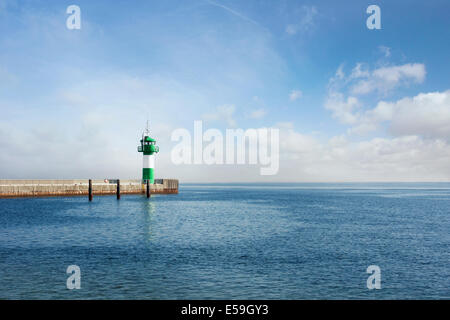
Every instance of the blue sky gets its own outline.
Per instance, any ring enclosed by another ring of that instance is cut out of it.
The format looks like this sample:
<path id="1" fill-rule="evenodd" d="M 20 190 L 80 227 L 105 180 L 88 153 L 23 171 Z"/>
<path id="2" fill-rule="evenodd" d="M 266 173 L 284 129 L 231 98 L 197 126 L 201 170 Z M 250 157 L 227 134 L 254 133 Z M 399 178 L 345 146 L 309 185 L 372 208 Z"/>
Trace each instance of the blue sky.
<path id="1" fill-rule="evenodd" d="M 0 142 L 0 176 L 6 178 L 139 177 L 141 161 L 135 149 L 148 114 L 152 129 L 161 146 L 158 165 L 160 176 L 178 177 L 184 181 L 222 181 L 239 176 L 242 181 L 355 181 L 391 180 L 402 181 L 448 181 L 450 177 L 449 159 L 450 111 L 449 99 L 450 5 L 449 1 L 219 1 L 197 0 L 175 1 L 0 1 Z M 208 119 L 208 126 L 224 130 L 231 126 L 242 128 L 275 127 L 282 129 L 280 174 L 272 177 L 259 177 L 257 167 L 174 166 L 170 162 L 170 132 L 179 127 L 191 129 L 194 120 Z M 381 30 L 368 30 L 366 7 L 375 3 L 381 7 Z M 68 30 L 66 8 L 74 3 L 81 8 L 81 30 Z"/>

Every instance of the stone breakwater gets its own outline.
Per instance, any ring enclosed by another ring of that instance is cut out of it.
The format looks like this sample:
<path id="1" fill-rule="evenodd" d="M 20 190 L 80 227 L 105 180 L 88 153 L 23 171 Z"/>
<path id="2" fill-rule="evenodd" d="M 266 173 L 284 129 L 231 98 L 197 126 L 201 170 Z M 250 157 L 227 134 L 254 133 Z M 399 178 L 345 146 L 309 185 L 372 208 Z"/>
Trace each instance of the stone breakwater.
<path id="1" fill-rule="evenodd" d="M 89 179 L 61 180 L 0 180 L 0 198 L 38 197 L 55 196 L 81 196 L 89 194 Z M 178 180 L 174 179 L 156 179 L 154 184 L 150 185 L 150 190 L 152 194 L 178 194 Z M 92 189 L 93 195 L 115 195 L 117 191 L 117 180 L 92 180 Z M 133 194 L 146 194 L 146 186 L 142 184 L 141 180 L 120 180 L 120 195 Z"/>

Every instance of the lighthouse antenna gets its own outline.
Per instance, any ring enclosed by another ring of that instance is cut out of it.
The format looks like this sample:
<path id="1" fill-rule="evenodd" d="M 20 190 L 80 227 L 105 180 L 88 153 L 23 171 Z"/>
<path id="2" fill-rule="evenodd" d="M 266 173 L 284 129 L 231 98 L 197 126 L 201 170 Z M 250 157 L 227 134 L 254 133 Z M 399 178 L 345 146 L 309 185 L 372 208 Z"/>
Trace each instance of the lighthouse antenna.
<path id="1" fill-rule="evenodd" d="M 149 128 L 149 121 L 147 116 L 146 129 L 146 131 L 145 131 L 147 135 L 150 133 Z"/>

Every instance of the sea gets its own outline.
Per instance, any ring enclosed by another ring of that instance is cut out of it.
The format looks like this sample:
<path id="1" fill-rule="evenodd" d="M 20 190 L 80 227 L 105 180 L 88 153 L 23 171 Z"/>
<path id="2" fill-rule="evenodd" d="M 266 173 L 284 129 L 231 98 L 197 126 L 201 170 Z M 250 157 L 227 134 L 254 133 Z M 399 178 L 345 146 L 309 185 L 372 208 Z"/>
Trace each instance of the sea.
<path id="1" fill-rule="evenodd" d="M 95 196 L 91 203 L 86 197 L 64 197 L 0 199 L 0 299 L 342 299 L 450 299 L 450 183 L 285 183 L 281 184 L 180 184 L 179 195 L 155 195 L 148 199 L 143 195 L 122 195 L 120 202 L 113 196 Z M 77 280 L 72 282 L 74 274 L 70 266 L 78 266 Z M 374 275 L 380 284 L 374 288 Z M 77 281 L 79 289 L 69 287 Z"/>

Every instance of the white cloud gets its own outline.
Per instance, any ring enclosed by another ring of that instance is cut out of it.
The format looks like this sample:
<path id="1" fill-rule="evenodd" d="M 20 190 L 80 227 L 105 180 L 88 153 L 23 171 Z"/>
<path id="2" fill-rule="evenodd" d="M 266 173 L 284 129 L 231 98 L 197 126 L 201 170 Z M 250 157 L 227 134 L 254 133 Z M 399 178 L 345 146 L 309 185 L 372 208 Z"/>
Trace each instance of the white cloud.
<path id="1" fill-rule="evenodd" d="M 450 177 L 450 168 L 446 159 L 450 154 L 450 146 L 441 140 L 429 140 L 421 138 L 417 136 L 404 136 L 392 139 L 384 138 L 375 138 L 371 140 L 354 143 L 347 145 L 345 149 L 345 155 L 342 159 L 345 163 L 353 167 L 352 172 L 347 172 L 354 179 L 361 176 L 365 179 L 380 181 L 385 180 L 396 181 L 412 181 L 417 180 L 425 181 L 430 180 L 439 181 L 448 180 Z"/>
<path id="2" fill-rule="evenodd" d="M 351 141 L 347 135 L 341 135 L 335 136 L 323 141 L 311 134 L 305 134 L 295 130 L 293 123 L 279 123 L 274 126 L 280 129 L 280 173 L 276 176 L 272 177 L 274 181 L 446 181 L 450 180 L 450 166 L 448 165 L 450 157 L 450 143 L 440 139 L 429 139 L 415 135 L 411 135 L 391 138 L 376 138 L 360 141 Z"/>
<path id="3" fill-rule="evenodd" d="M 352 134 L 364 134 L 379 129 L 379 124 L 386 121 L 391 121 L 391 133 L 396 135 L 405 134 L 418 134 L 426 137 L 425 131 L 436 132 L 430 127 L 439 127 L 440 132 L 446 132 L 445 125 L 447 120 L 446 115 L 447 106 L 440 106 L 438 101 L 447 101 L 443 98 L 426 95 L 420 95 L 412 99 L 402 100 L 395 109 L 392 103 L 379 102 L 375 108 L 364 111 L 362 102 L 359 96 L 366 94 L 375 90 L 382 92 L 387 92 L 401 85 L 407 85 L 412 82 L 423 82 L 426 74 L 425 66 L 419 63 L 379 68 L 371 71 L 365 63 L 357 63 L 348 76 L 346 76 L 341 65 L 329 82 L 328 94 L 324 106 L 327 110 L 331 110 L 334 117 L 344 124 L 352 125 L 348 132 Z M 423 114 L 425 109 L 433 110 L 431 118 L 435 117 L 439 113 L 439 120 L 430 121 L 430 115 L 419 114 L 419 110 Z M 419 130 L 409 130 L 420 126 L 427 129 Z M 427 106 L 420 106 L 427 101 Z M 350 94 L 345 95 L 348 90 Z"/>
<path id="4" fill-rule="evenodd" d="M 450 145 L 443 140 L 431 140 L 415 136 L 405 136 L 393 138 L 376 138 L 369 140 L 357 142 L 350 141 L 344 136 L 333 137 L 325 143 L 321 143 L 309 135 L 301 134 L 292 130 L 280 130 L 281 151 L 280 174 L 279 179 L 294 181 L 439 181 L 450 181 L 450 168 L 448 160 L 450 156 Z"/>
<path id="5" fill-rule="evenodd" d="M 290 94 L 289 93 L 289 97 L 290 101 L 294 101 L 302 97 L 303 94 L 301 90 L 292 90 Z"/>
<path id="6" fill-rule="evenodd" d="M 426 73 L 425 67 L 423 64 L 416 63 L 412 64 L 407 64 L 399 66 L 384 67 L 376 69 L 370 72 L 368 70 L 358 76 L 366 78 L 358 81 L 351 89 L 351 93 L 355 95 L 364 95 L 375 91 L 385 94 L 397 87 L 401 85 L 407 85 L 411 83 L 421 83 L 424 81 Z"/>
<path id="7" fill-rule="evenodd" d="M 395 102 L 387 102 L 383 101 L 379 102 L 375 108 L 367 111 L 361 116 L 359 125 L 352 129 L 352 132 L 360 133 L 366 131 L 372 131 L 378 128 L 381 123 L 388 122 L 388 129 L 390 133 L 396 136 L 417 135 L 427 138 L 443 139 L 450 140 L 450 90 L 442 92 L 421 93 L 412 98 L 409 97 L 401 99 Z"/>
<path id="8" fill-rule="evenodd" d="M 435 138 L 450 139 L 450 90 L 443 92 L 436 92 L 416 95 L 414 98 L 406 98 L 396 102 L 395 105 L 391 105 L 392 113 L 392 117 L 390 129 L 395 135 L 403 135 L 418 134 L 425 137 Z M 376 110 L 382 107 L 378 106 Z"/>
<path id="9" fill-rule="evenodd" d="M 316 160 L 313 164 L 303 161 L 297 167 L 306 168 L 303 173 L 307 179 L 346 181 L 450 181 L 450 168 L 449 164 L 450 154 L 450 90 L 439 92 L 421 93 L 413 97 L 406 97 L 393 102 L 385 101 L 376 102 L 374 108 L 364 110 L 360 96 L 372 92 L 387 93 L 400 86 L 406 86 L 412 83 L 423 83 L 426 74 L 425 65 L 417 63 L 386 67 L 371 70 L 364 63 L 357 63 L 349 75 L 345 74 L 341 65 L 334 76 L 330 79 L 325 108 L 332 111 L 332 115 L 342 123 L 350 125 L 349 134 L 334 137 L 314 148 L 314 154 L 303 157 Z M 355 142 L 351 140 L 353 134 L 367 133 L 378 129 L 381 134 L 389 133 L 393 138 L 380 137 Z"/>
<path id="10" fill-rule="evenodd" d="M 319 148 L 321 148 L 318 142 L 315 138 L 309 135 L 303 134 L 295 131 L 292 123 L 288 122 L 286 123 L 279 123 L 275 126 L 280 130 L 280 149 L 284 156 L 297 159 L 298 158 L 305 155 L 310 154 L 315 151 Z"/>
<path id="11" fill-rule="evenodd" d="M 366 68 L 365 67 L 363 63 L 357 63 L 355 67 L 353 68 L 351 73 L 350 75 L 350 79 L 365 78 L 370 76 L 370 74 L 368 70 L 362 68 Z M 341 69 L 340 72 L 342 78 L 343 76 L 342 70 Z"/>
<path id="12" fill-rule="evenodd" d="M 327 99 L 325 103 L 325 108 L 332 111 L 333 117 L 337 119 L 341 122 L 347 124 L 355 124 L 358 119 L 358 115 L 354 113 L 356 109 L 360 106 L 360 103 L 356 97 L 349 96 L 346 100 L 342 93 L 338 92 L 333 92 L 329 92 Z"/>

